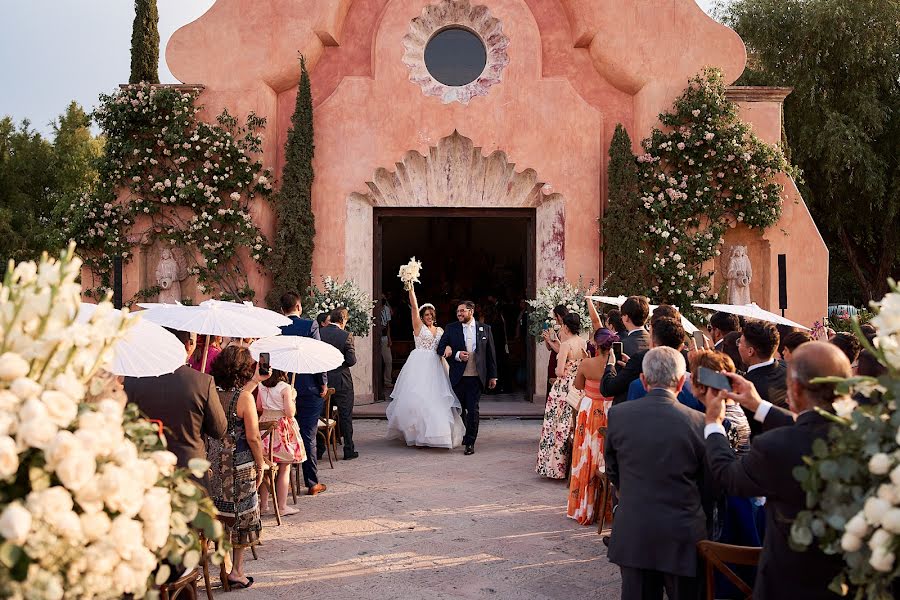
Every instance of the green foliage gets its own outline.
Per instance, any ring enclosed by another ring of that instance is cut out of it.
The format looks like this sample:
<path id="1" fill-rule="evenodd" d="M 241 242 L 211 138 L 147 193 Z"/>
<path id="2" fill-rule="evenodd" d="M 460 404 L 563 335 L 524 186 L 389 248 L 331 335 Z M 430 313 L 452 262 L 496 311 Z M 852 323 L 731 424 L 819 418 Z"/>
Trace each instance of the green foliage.
<path id="1" fill-rule="evenodd" d="M 602 222 L 604 264 L 606 274 L 607 290 L 610 295 L 632 295 L 649 293 L 648 278 L 645 257 L 637 251 L 645 246 L 641 233 L 649 226 L 639 189 L 639 171 L 636 159 L 632 152 L 630 136 L 622 125 L 618 123 L 609 149 L 608 184 L 608 204 Z"/>
<path id="2" fill-rule="evenodd" d="M 374 321 L 372 313 L 374 303 L 368 294 L 351 281 L 339 282 L 327 276 L 322 278 L 322 288 L 320 289 L 315 285 L 310 285 L 307 290 L 308 295 L 302 304 L 304 315 L 311 319 L 316 319 L 319 314 L 329 312 L 340 307 L 347 308 L 349 316 L 345 329 L 356 337 L 365 337 L 369 335 Z"/>
<path id="3" fill-rule="evenodd" d="M 315 220 L 312 208 L 312 187 L 314 176 L 312 163 L 314 155 L 313 112 L 310 81 L 304 57 L 300 56 L 301 73 L 295 107 L 285 148 L 286 159 L 282 174 L 281 188 L 274 201 L 277 220 L 277 231 L 273 246 L 272 267 L 273 287 L 268 297 L 269 305 L 277 308 L 281 295 L 288 291 L 294 291 L 305 297 L 311 281 L 315 231 Z"/>
<path id="4" fill-rule="evenodd" d="M 131 72 L 129 82 L 133 84 L 140 83 L 159 83 L 158 64 L 160 38 L 158 28 L 159 17 L 156 0 L 135 0 L 135 18 L 133 24 L 131 54 Z"/>
<path id="5" fill-rule="evenodd" d="M 852 274 L 864 300 L 880 298 L 887 290 L 884 282 L 900 270 L 900 86 L 900 27 L 900 2 L 881 0 L 736 0 L 723 7 L 723 19 L 743 37 L 752 58 L 744 79 L 758 84 L 791 86 L 795 89 L 785 102 L 785 128 L 793 148 L 793 160 L 804 173 L 803 195 L 827 244 L 846 260 L 847 267 L 834 271 Z"/>
<path id="6" fill-rule="evenodd" d="M 99 298 L 111 288 L 113 258 L 118 255 L 128 262 L 133 256 L 133 248 L 139 244 L 165 243 L 185 250 L 188 272 L 196 277 L 200 292 L 226 299 L 252 299 L 245 266 L 255 262 L 258 269 L 269 252 L 268 244 L 250 216 L 251 205 L 257 196 L 267 198 L 271 193 L 270 173 L 252 156 L 261 152 L 260 132 L 266 121 L 251 113 L 243 126 L 225 110 L 213 125 L 197 120 L 196 93 L 146 84 L 133 86 L 109 96 L 103 95 L 95 116 L 106 136 L 106 151 L 99 167 L 99 181 L 94 192 L 69 205 L 63 220 L 67 237 L 76 240 L 83 259 L 96 279 L 86 286 L 88 294 Z"/>
<path id="7" fill-rule="evenodd" d="M 37 259 L 43 251 L 54 250 L 65 244 L 60 234 L 61 206 L 66 208 L 92 185 L 97 175 L 94 163 L 102 152 L 102 142 L 93 137 L 89 129 L 90 119 L 76 103 L 72 102 L 54 124 L 54 140 L 48 140 L 31 128 L 26 120 L 17 127 L 9 117 L 0 120 L 0 256 L 4 270 L 9 259 L 19 261 Z"/>

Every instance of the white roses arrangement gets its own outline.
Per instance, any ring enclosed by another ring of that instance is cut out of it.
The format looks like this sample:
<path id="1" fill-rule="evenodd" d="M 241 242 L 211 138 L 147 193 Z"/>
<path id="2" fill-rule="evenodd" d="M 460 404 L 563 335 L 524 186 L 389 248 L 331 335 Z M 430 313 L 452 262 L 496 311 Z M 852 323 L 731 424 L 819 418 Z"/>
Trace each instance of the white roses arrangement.
<path id="1" fill-rule="evenodd" d="M 569 312 L 573 312 L 579 315 L 581 321 L 582 333 L 590 332 L 591 322 L 585 298 L 585 291 L 580 280 L 578 285 L 573 285 L 565 281 L 552 283 L 538 290 L 535 299 L 527 301 L 532 311 L 529 314 L 529 333 L 540 340 L 542 334 L 546 329 L 555 330 L 559 328 L 553 311 L 556 306 L 561 305 L 565 306 Z"/>
<path id="2" fill-rule="evenodd" d="M 896 403 L 900 397 L 900 290 L 894 281 L 890 281 L 891 291 L 881 302 L 871 305 L 878 313 L 871 321 L 877 332 L 872 344 L 867 342 L 856 324 L 857 334 L 863 344 L 888 370 L 882 377 L 855 377 L 845 380 L 834 380 L 840 393 L 861 395 L 869 399 L 862 407 L 855 400 L 843 399 L 835 403 L 836 416 L 827 414 L 835 421 L 828 440 L 819 440 L 813 447 L 813 456 L 806 459 L 806 466 L 797 467 L 794 474 L 807 493 L 809 510 L 800 514 L 792 527 L 792 542 L 801 548 L 817 542 L 827 553 L 841 553 L 845 561 L 845 571 L 832 583 L 831 589 L 842 595 L 853 594 L 855 598 L 893 598 L 900 573 L 900 412 Z"/>
<path id="3" fill-rule="evenodd" d="M 407 292 L 411 290 L 415 283 L 421 283 L 419 278 L 422 268 L 421 262 L 412 257 L 409 263 L 400 267 L 398 275 L 404 285 L 404 288 Z"/>
<path id="4" fill-rule="evenodd" d="M 100 370 L 110 357 L 113 345 L 134 321 L 105 301 L 87 323 L 76 321 L 82 288 L 76 281 L 82 266 L 71 245 L 57 261 L 44 256 L 40 263 L 10 264 L 0 291 L 0 597 L 38 599 L 140 597 L 155 583 L 167 581 L 173 565 L 192 569 L 199 560 L 199 536 L 192 527 L 205 529 L 208 536 L 221 542 L 222 528 L 214 520 L 215 510 L 184 472 L 175 470 L 175 456 L 166 450 L 156 425 L 140 419 L 134 407 L 112 397 L 113 379 Z M 198 472 L 205 472 L 207 465 L 197 464 Z"/>
<path id="5" fill-rule="evenodd" d="M 340 307 L 346 307 L 350 316 L 344 328 L 356 337 L 368 337 L 374 322 L 372 311 L 374 304 L 370 296 L 352 281 L 339 282 L 326 275 L 322 280 L 322 289 L 312 284 L 308 290 L 308 296 L 303 303 L 304 314 L 313 320 L 320 314 L 329 312 Z"/>

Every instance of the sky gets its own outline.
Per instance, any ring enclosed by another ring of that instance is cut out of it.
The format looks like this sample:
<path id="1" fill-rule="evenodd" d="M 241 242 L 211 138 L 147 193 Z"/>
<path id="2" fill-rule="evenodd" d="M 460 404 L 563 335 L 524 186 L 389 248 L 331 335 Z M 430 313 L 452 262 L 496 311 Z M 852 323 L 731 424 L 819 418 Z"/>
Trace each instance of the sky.
<path id="1" fill-rule="evenodd" d="M 47 134 L 52 132 L 51 123 L 73 99 L 88 110 L 96 105 L 100 93 L 112 93 L 119 84 L 127 82 L 130 70 L 130 41 L 134 10 L 132 0 L 0 0 L 0 117 L 8 115 L 17 121 L 27 118 L 35 129 Z M 200 17 L 216 0 L 158 0 L 161 55 L 169 38 L 175 30 Z M 161 58 L 160 63 L 160 80 L 165 83 L 177 82 Z M 710 12 L 716 0 L 696 0 L 705 11 Z"/>

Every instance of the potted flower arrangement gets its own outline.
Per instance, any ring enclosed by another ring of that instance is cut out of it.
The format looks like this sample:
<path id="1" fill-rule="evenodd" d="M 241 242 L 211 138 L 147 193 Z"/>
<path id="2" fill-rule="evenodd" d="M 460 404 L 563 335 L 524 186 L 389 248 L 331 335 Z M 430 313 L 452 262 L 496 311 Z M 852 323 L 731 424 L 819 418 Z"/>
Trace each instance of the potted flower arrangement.
<path id="1" fill-rule="evenodd" d="M 102 370 L 111 355 L 112 347 L 133 321 L 104 301 L 87 323 L 77 321 L 82 287 L 77 282 L 82 264 L 71 245 L 57 261 L 44 256 L 39 263 L 10 264 L 0 290 L 0 597 L 24 599 L 101 598 L 141 597 L 176 573 L 195 568 L 202 558 L 199 531 L 219 543 L 218 563 L 225 550 L 222 529 L 210 500 L 190 480 L 188 471 L 175 469 L 176 457 L 166 450 L 156 425 L 140 418 L 134 406 L 126 407 L 113 378 Z M 204 473 L 209 466 L 201 460 L 191 466 L 196 475 Z"/>
<path id="2" fill-rule="evenodd" d="M 582 333 L 589 333 L 591 326 L 591 322 L 585 298 L 587 292 L 580 279 L 578 285 L 573 285 L 565 281 L 551 283 L 538 290 L 535 299 L 527 301 L 531 310 L 528 323 L 529 333 L 539 341 L 544 330 L 549 329 L 558 329 L 558 325 L 555 320 L 553 310 L 557 305 L 565 305 L 568 311 L 577 313 L 581 319 Z"/>
<path id="3" fill-rule="evenodd" d="M 322 289 L 314 285 L 310 286 L 307 299 L 303 303 L 304 314 L 309 318 L 314 319 L 321 313 L 328 312 L 342 306 L 347 308 L 350 317 L 346 325 L 346 330 L 355 336 L 360 337 L 368 336 L 374 323 L 373 312 L 374 303 L 368 294 L 351 281 L 339 282 L 326 275 L 322 280 Z"/>
<path id="4" fill-rule="evenodd" d="M 806 492 L 809 509 L 799 515 L 792 527 L 792 542 L 799 550 L 817 542 L 826 553 L 843 555 L 845 569 L 831 584 L 831 589 L 839 594 L 856 598 L 888 599 L 897 597 L 900 562 L 897 557 L 900 552 L 900 411 L 897 404 L 900 399 L 900 289 L 890 280 L 891 290 L 880 303 L 872 303 L 877 314 L 870 321 L 878 333 L 871 344 L 863 336 L 857 320 L 853 325 L 862 344 L 876 357 L 887 371 L 878 378 L 859 376 L 837 381 L 840 393 L 868 398 L 861 407 L 855 398 L 835 402 L 835 414 L 821 411 L 834 421 L 828 440 L 816 441 L 812 455 L 794 473 Z"/>

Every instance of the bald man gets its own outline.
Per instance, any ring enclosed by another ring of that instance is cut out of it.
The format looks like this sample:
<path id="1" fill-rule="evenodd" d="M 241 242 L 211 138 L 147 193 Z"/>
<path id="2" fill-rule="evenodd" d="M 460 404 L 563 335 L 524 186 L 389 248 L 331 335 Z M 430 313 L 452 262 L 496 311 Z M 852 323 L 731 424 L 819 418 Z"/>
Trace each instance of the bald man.
<path id="1" fill-rule="evenodd" d="M 754 589 L 754 599 L 835 599 L 839 597 L 826 588 L 842 566 L 841 556 L 827 556 L 815 546 L 804 552 L 796 552 L 789 547 L 791 526 L 798 513 L 806 508 L 806 494 L 793 476 L 793 469 L 802 464 L 802 457 L 812 454 L 813 441 L 827 437 L 831 422 L 814 410 L 818 407 L 833 413 L 832 404 L 837 398 L 833 384 L 811 384 L 812 379 L 829 376 L 846 377 L 851 376 L 851 366 L 846 356 L 834 345 L 822 342 L 810 342 L 797 348 L 787 372 L 787 399 L 790 413 L 762 400 L 751 382 L 734 374 L 728 374 L 733 391 L 721 394 L 721 401 L 707 404 L 705 435 L 706 454 L 713 480 L 731 496 L 766 496 L 766 534 Z M 755 413 L 755 417 L 766 424 L 766 431 L 753 439 L 750 452 L 738 458 L 731 449 L 723 427 L 725 395 Z"/>

